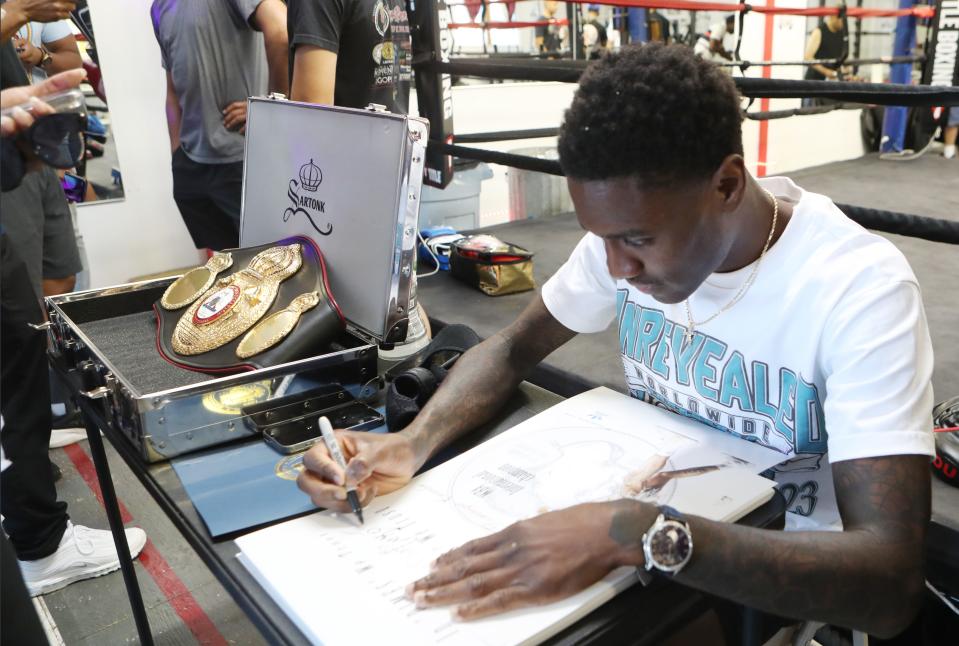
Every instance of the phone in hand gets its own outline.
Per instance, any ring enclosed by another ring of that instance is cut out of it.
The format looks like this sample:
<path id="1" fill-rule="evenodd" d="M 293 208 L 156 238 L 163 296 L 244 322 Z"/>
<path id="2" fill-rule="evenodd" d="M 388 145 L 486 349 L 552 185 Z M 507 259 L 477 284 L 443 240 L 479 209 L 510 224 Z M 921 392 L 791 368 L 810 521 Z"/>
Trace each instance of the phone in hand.
<path id="1" fill-rule="evenodd" d="M 87 186 L 87 180 L 80 176 L 70 172 L 65 172 L 61 179 L 61 186 L 68 201 L 75 203 L 79 203 L 85 201 Z"/>
<path id="2" fill-rule="evenodd" d="M 23 103 L 0 110 L 0 116 L 11 116 L 14 110 L 20 109 L 37 116 L 37 111 L 41 114 L 64 113 L 74 113 L 86 116 L 87 112 L 84 94 L 80 89 L 72 88 L 57 93 L 33 98 Z M 44 106 L 38 111 L 38 106 Z"/>

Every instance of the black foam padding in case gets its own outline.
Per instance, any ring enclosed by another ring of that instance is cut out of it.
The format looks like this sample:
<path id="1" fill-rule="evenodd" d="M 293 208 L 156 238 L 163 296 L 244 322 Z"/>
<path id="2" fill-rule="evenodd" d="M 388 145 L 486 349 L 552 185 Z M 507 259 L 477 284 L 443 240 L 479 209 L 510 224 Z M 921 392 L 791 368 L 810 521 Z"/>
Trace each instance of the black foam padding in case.
<path id="1" fill-rule="evenodd" d="M 133 386 L 139 395 L 205 382 L 212 378 L 208 375 L 180 368 L 163 359 L 156 349 L 156 324 L 154 314 L 152 310 L 80 323 L 78 327 L 113 365 L 128 383 Z"/>

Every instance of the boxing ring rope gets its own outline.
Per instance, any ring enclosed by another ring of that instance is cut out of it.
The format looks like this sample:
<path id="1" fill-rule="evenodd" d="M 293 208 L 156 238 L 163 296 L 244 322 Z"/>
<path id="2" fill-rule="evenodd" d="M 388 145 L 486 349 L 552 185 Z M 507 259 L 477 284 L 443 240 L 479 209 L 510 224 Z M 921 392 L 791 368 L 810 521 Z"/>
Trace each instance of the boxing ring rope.
<path id="1" fill-rule="evenodd" d="M 846 109 L 858 109 L 870 105 L 920 107 L 959 106 L 959 86 L 910 85 L 736 77 L 733 81 L 744 98 L 751 99 L 817 98 L 834 100 L 834 104 L 772 111 L 744 112 L 744 119 L 767 120 Z M 902 9 L 870 9 L 859 7 L 794 8 L 755 6 L 746 3 L 692 2 L 685 0 L 589 0 L 589 3 L 625 8 L 670 9 L 733 13 L 738 15 L 734 60 L 720 65 L 740 68 L 743 72 L 749 67 L 832 65 L 859 65 L 929 63 L 925 56 L 884 56 L 873 58 L 849 58 L 846 50 L 838 58 L 795 61 L 745 61 L 739 59 L 745 13 L 815 17 L 837 15 L 844 18 L 901 17 L 909 16 L 921 19 L 936 18 L 935 6 L 918 6 Z M 507 56 L 447 58 L 435 50 L 421 50 L 413 57 L 414 70 L 439 77 L 466 76 L 497 80 L 544 81 L 576 83 L 588 64 L 585 60 L 549 59 L 531 65 L 531 57 Z M 559 161 L 526 156 L 461 145 L 466 144 L 557 136 L 557 127 L 444 136 L 445 140 L 430 139 L 427 154 L 448 159 L 453 156 L 558 176 L 564 175 Z M 959 222 L 844 204 L 836 204 L 846 215 L 866 228 L 948 244 L 959 244 Z M 495 22 L 445 23 L 447 28 L 501 29 L 570 24 L 568 20 L 552 19 L 522 22 Z M 485 18 L 490 4 L 508 4 L 510 16 L 517 0 L 484 0 L 471 3 L 448 3 L 447 7 L 466 6 L 474 19 L 481 6 Z M 571 0 L 572 4 L 585 4 L 587 0 Z M 844 20 L 843 30 L 849 30 Z"/>
<path id="2" fill-rule="evenodd" d="M 495 142 L 554 137 L 558 135 L 558 127 L 489 132 L 454 134 L 455 143 L 465 144 Z M 831 104 L 761 112 L 757 111 L 753 112 L 743 111 L 744 118 L 757 121 L 764 120 L 772 120 L 796 116 L 814 114 L 822 114 L 841 109 L 857 110 L 868 106 L 864 104 L 851 104 L 835 103 Z"/>
<path id="3" fill-rule="evenodd" d="M 865 108 L 870 106 L 863 104 L 858 104 L 832 103 L 827 105 L 807 106 L 796 108 L 776 110 L 758 111 L 744 111 L 744 118 L 756 121 L 772 120 L 790 117 L 817 114 L 823 114 L 837 110 L 857 110 Z"/>
<path id="4" fill-rule="evenodd" d="M 733 13 L 747 13 L 751 11 L 756 13 L 819 17 L 838 15 L 841 11 L 839 7 L 824 7 L 804 8 L 772 7 L 742 3 L 698 2 L 687 0 L 565 0 L 572 4 L 595 4 L 629 8 L 665 9 Z M 934 16 L 934 8 L 925 5 L 902 9 L 873 9 L 858 7 L 846 7 L 845 15 L 851 17 L 890 17 L 913 16 L 920 18 L 930 18 Z M 449 2 L 447 6 L 463 6 L 469 8 L 473 6 L 501 4 L 510 5 L 522 0 L 486 0 L 474 5 L 464 2 Z"/>
<path id="5" fill-rule="evenodd" d="M 713 62 L 717 66 L 739 68 L 779 66 L 802 66 L 840 64 L 852 66 L 862 65 L 895 64 L 924 62 L 928 59 L 923 55 L 914 56 L 883 56 L 870 58 L 844 59 L 815 59 L 796 61 L 754 61 L 742 60 L 723 62 Z M 529 59 L 538 58 L 548 58 L 549 54 L 526 54 L 493 52 L 482 56 L 469 57 L 474 59 L 497 58 Z M 499 29 L 526 26 L 526 23 L 488 23 L 489 28 Z M 482 23 L 458 23 L 449 25 L 450 28 L 479 28 Z M 548 23 L 540 21 L 544 24 L 567 24 L 568 20 Z"/>
<path id="6" fill-rule="evenodd" d="M 457 144 L 466 144 L 495 142 L 554 137 L 558 135 L 559 127 L 549 127 L 530 129 L 488 132 L 455 134 L 454 138 Z M 855 104 L 833 103 L 831 104 L 770 111 L 743 111 L 744 118 L 757 121 L 766 120 L 772 120 L 796 116 L 815 114 L 823 114 L 837 110 L 858 110 L 869 106 L 865 104 Z"/>
<path id="7" fill-rule="evenodd" d="M 871 58 L 854 58 L 842 59 L 838 58 L 828 59 L 815 59 L 795 61 L 753 61 L 743 60 L 724 62 L 714 62 L 715 65 L 741 68 L 775 66 L 805 66 L 839 64 L 852 66 L 859 65 L 890 64 L 895 64 L 919 62 L 925 62 L 927 58 L 923 55 L 915 56 L 883 56 Z"/>
<path id="8" fill-rule="evenodd" d="M 569 26 L 569 21 L 565 19 L 553 19 L 549 20 L 527 21 L 499 21 L 460 23 L 451 23 L 446 26 L 451 29 L 463 29 L 467 28 L 486 29 L 501 29 L 522 28 L 546 26 Z"/>
<path id="9" fill-rule="evenodd" d="M 839 58 L 796 61 L 750 61 L 741 59 L 739 55 L 743 32 L 743 17 L 750 12 L 772 15 L 783 15 L 807 17 L 822 17 L 835 15 L 856 18 L 912 16 L 918 18 L 935 18 L 935 6 L 916 6 L 904 9 L 872 9 L 860 7 L 834 7 L 800 8 L 755 6 L 747 3 L 704 3 L 685 0 L 579 0 L 569 0 L 570 4 L 597 4 L 623 8 L 674 9 L 693 12 L 708 11 L 721 11 L 738 15 L 737 39 L 732 61 L 715 63 L 721 66 L 740 68 L 743 72 L 750 67 L 833 65 L 847 65 L 855 67 L 868 65 L 925 62 L 925 56 L 884 56 L 872 58 L 847 58 L 848 52 Z M 539 27 L 552 25 L 569 26 L 570 22 L 564 18 L 532 21 L 489 21 L 461 23 L 451 22 L 446 26 L 450 29 L 460 29 L 471 28 L 484 30 Z M 474 19 L 480 7 L 484 9 L 484 16 L 489 5 L 504 4 L 511 8 L 520 0 L 485 0 L 476 3 L 460 2 L 446 4 L 448 8 L 459 6 L 466 7 Z M 844 21 L 842 30 L 848 34 L 848 26 Z M 888 34 L 892 32 L 865 32 L 869 34 Z"/>
<path id="10" fill-rule="evenodd" d="M 455 143 L 462 144 L 484 143 L 554 137 L 558 135 L 559 128 L 555 127 L 489 132 L 454 134 Z M 858 110 L 868 106 L 864 104 L 855 104 L 833 103 L 834 104 L 768 111 L 743 111 L 744 118 L 757 121 L 766 120 L 772 120 L 796 116 L 816 114 L 823 114 L 837 110 Z"/>
<path id="11" fill-rule="evenodd" d="M 959 222 L 941 219 L 837 203 L 837 207 L 851 219 L 868 229 L 949 244 L 959 245 Z M 565 176 L 558 161 L 463 146 L 430 141 L 428 147 L 436 152 L 479 161 L 504 165 L 514 168 L 544 173 L 557 176 Z"/>
<path id="12" fill-rule="evenodd" d="M 752 98 L 826 98 L 840 101 L 890 106 L 950 106 L 959 105 L 959 86 L 925 86 L 883 83 L 842 82 L 754 78 L 733 78 L 743 97 Z"/>
<path id="13" fill-rule="evenodd" d="M 460 143 L 479 143 L 540 138 L 551 137 L 557 136 L 558 132 L 558 127 L 546 128 L 517 130 L 481 133 L 458 134 L 454 135 L 455 140 Z"/>
<path id="14" fill-rule="evenodd" d="M 737 77 L 732 79 L 745 98 L 822 98 L 846 102 L 893 106 L 959 106 L 959 86 L 922 86 L 880 83 L 843 82 Z M 576 83 L 588 64 L 588 61 L 550 60 L 534 65 L 523 64 L 525 60 L 473 58 L 458 58 L 448 62 L 434 60 L 414 61 L 413 68 L 435 73 L 503 80 L 546 81 Z"/>

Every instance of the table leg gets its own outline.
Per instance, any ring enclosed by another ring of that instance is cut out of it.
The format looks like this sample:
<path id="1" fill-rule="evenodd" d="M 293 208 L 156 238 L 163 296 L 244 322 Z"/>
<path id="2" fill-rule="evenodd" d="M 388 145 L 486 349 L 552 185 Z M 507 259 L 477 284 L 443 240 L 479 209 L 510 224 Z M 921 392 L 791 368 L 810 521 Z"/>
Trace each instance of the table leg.
<path id="1" fill-rule="evenodd" d="M 79 396 L 78 404 L 81 409 L 92 456 L 103 497 L 103 501 L 118 554 L 121 570 L 131 607 L 141 646 L 153 646 L 153 641 L 148 619 L 126 538 L 123 524 L 106 454 L 98 425 L 94 422 L 90 403 Z"/>

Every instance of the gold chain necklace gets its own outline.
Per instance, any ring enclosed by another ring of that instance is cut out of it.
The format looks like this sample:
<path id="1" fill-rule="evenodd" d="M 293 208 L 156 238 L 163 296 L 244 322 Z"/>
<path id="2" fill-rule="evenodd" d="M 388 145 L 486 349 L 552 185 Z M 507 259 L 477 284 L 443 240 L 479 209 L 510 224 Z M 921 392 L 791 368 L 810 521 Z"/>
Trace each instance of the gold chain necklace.
<path id="1" fill-rule="evenodd" d="M 713 320 L 736 304 L 745 294 L 756 278 L 762 261 L 770 246 L 777 224 L 779 207 L 777 198 L 766 188 L 760 187 L 773 202 L 772 224 L 763 249 L 751 272 L 734 297 L 723 307 L 709 317 L 697 323 L 693 320 L 688 297 L 684 303 L 688 324 L 685 336 L 687 345 L 691 342 L 697 325 L 701 326 Z"/>

